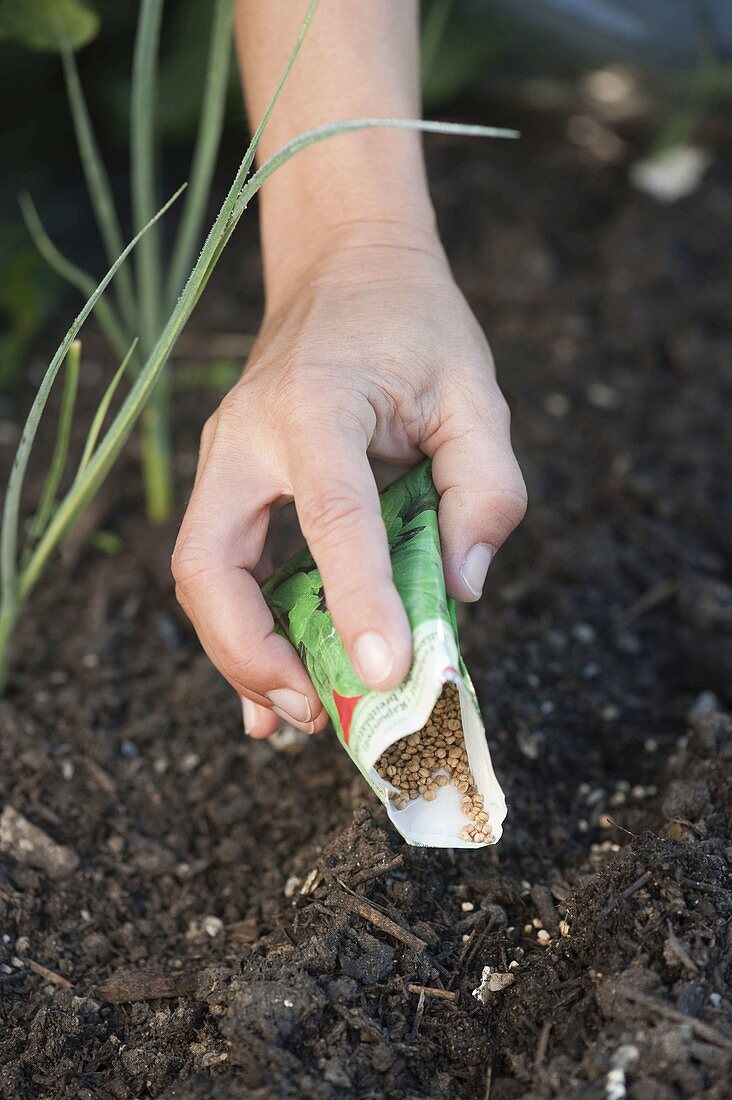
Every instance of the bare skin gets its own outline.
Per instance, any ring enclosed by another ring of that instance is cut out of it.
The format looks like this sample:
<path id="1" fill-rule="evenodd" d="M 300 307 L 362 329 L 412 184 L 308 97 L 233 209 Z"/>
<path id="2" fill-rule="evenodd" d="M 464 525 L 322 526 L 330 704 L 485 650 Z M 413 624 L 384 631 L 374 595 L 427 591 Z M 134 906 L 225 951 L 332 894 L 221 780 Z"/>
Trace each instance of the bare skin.
<path id="1" fill-rule="evenodd" d="M 492 556 L 524 516 L 527 493 L 510 444 L 509 411 L 499 390 L 488 343 L 453 279 L 436 230 L 418 137 L 404 132 L 374 131 L 340 136 L 298 155 L 264 185 L 261 210 L 266 299 L 265 318 L 245 373 L 204 427 L 196 481 L 172 560 L 178 595 L 212 661 L 241 697 L 247 733 L 267 737 L 285 720 L 310 733 L 324 728 L 328 718 L 296 652 L 278 633 L 252 573 L 262 556 L 271 508 L 293 499 L 301 526 L 323 578 L 328 606 L 355 668 L 366 685 L 380 690 L 398 685 L 407 673 L 412 658 L 409 624 L 392 580 L 387 542 L 369 456 L 408 466 L 431 456 L 435 483 L 442 496 L 439 515 L 448 592 L 462 601 L 478 600 Z M 418 117 L 417 4 L 412 0 L 323 0 L 261 146 L 263 159 L 309 126 L 348 117 Z M 261 118 L 308 5 L 303 0 L 237 0 L 237 38 L 250 118 Z"/>

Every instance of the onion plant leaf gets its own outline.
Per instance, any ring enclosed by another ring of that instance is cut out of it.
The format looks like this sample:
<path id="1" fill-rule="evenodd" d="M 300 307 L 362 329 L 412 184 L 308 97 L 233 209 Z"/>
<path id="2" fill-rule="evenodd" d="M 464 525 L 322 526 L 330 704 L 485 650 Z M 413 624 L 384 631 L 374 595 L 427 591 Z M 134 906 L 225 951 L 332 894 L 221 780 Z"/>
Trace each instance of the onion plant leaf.
<path id="1" fill-rule="evenodd" d="M 182 288 L 193 261 L 202 233 L 203 222 L 223 126 L 231 52 L 234 0 L 216 0 L 210 39 L 206 83 L 189 183 L 170 264 L 167 287 L 167 300 L 171 307 Z"/>
<path id="2" fill-rule="evenodd" d="M 139 13 L 133 60 L 130 127 L 131 180 L 134 226 L 135 230 L 148 223 L 157 207 L 155 133 L 156 74 L 163 0 L 142 0 Z M 139 330 L 144 352 L 148 353 L 155 339 L 161 290 L 159 233 L 154 229 L 141 243 L 136 257 L 137 291 L 139 306 Z"/>
<path id="3" fill-rule="evenodd" d="M 109 264 L 122 252 L 124 245 L 122 233 L 109 179 L 97 142 L 79 76 L 75 58 L 71 48 L 64 43 L 61 53 L 68 98 L 80 157 L 88 191 Z M 124 266 L 118 276 L 116 289 L 120 309 L 128 334 L 136 330 L 136 318 L 133 286 L 130 271 Z"/>
<path id="4" fill-rule="evenodd" d="M 135 338 L 107 387 L 94 415 L 87 437 L 78 468 L 75 480 L 79 480 L 83 475 L 85 469 L 93 453 L 105 418 L 115 393 L 122 378 L 126 371 L 139 341 Z"/>
<path id="5" fill-rule="evenodd" d="M 29 545 L 35 543 L 45 530 L 54 507 L 56 496 L 66 464 L 78 387 L 81 357 L 81 342 L 76 340 L 71 345 L 66 356 L 64 382 L 56 439 L 48 473 L 35 515 L 30 525 L 28 536 Z"/>
<path id="6" fill-rule="evenodd" d="M 41 255 L 55 272 L 87 298 L 91 297 L 96 286 L 96 281 L 94 277 L 76 265 L 60 252 L 46 232 L 36 208 L 29 194 L 22 192 L 18 199 L 22 215 L 29 233 L 36 247 Z M 113 308 L 103 297 L 97 301 L 94 311 L 98 322 L 117 355 L 124 355 L 128 340 Z"/>

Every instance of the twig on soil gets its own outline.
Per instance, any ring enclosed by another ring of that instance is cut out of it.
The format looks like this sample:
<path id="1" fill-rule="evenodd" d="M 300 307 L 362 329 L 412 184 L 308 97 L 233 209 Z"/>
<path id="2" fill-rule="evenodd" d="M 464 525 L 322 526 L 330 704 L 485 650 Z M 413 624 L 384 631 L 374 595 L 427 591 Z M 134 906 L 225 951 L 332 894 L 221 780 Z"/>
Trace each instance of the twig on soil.
<path id="1" fill-rule="evenodd" d="M 425 992 L 423 988 L 420 993 L 414 1020 L 411 1032 L 411 1039 L 414 1040 L 418 1034 L 425 1008 Z"/>
<path id="2" fill-rule="evenodd" d="M 32 972 L 48 982 L 63 988 L 72 988 L 72 984 L 68 979 L 54 971 L 53 971 L 39 963 L 29 959 L 24 959 L 25 963 Z"/>
<path id="3" fill-rule="evenodd" d="M 400 868 L 403 864 L 404 858 L 402 854 L 398 854 L 387 862 L 376 867 L 366 868 L 356 873 L 351 880 L 351 886 L 360 886 L 372 881 L 377 878 L 389 873 Z"/>
<path id="4" fill-rule="evenodd" d="M 683 877 L 680 881 L 681 885 L 686 887 L 703 893 L 710 894 L 724 893 L 723 888 L 717 885 L 700 882 L 692 880 Z"/>
<path id="5" fill-rule="evenodd" d="M 493 1066 L 491 1065 L 487 1069 L 483 1099 L 484 1100 L 490 1100 L 492 1088 Z"/>
<path id="6" fill-rule="evenodd" d="M 605 905 L 602 912 L 603 917 L 607 917 L 610 913 L 620 905 L 621 901 L 630 897 L 645 885 L 651 877 L 651 872 L 647 871 L 625 889 L 614 899 Z"/>
<path id="7" fill-rule="evenodd" d="M 133 1003 L 145 1001 L 190 996 L 198 989 L 198 979 L 196 975 L 182 973 L 176 974 L 164 974 L 144 969 L 122 969 L 117 971 L 94 989 L 95 995 L 101 999 L 110 1003 Z"/>
<path id="8" fill-rule="evenodd" d="M 692 972 L 698 974 L 700 969 L 689 954 L 684 945 L 675 934 L 670 918 L 666 921 L 668 933 L 668 946 L 683 966 Z"/>
<path id="9" fill-rule="evenodd" d="M 403 928 L 389 917 L 382 913 L 364 898 L 354 895 L 335 891 L 330 894 L 328 899 L 329 903 L 350 912 L 358 914 L 385 933 L 400 941 L 412 950 L 420 952 L 426 950 L 428 946 L 426 942 Z"/>
<path id="10" fill-rule="evenodd" d="M 94 781 L 106 794 L 113 795 L 117 793 L 117 787 L 115 782 L 109 773 L 88 756 L 84 756 L 82 759 L 91 777 Z"/>
<path id="11" fill-rule="evenodd" d="M 78 856 L 69 848 L 58 844 L 41 829 L 8 805 L 0 816 L 0 852 L 7 854 L 21 864 L 26 864 L 42 871 L 55 880 L 66 878 L 78 869 L 80 862 Z"/>
<path id="12" fill-rule="evenodd" d="M 708 1042 L 732 1053 L 732 1038 L 728 1037 L 704 1022 L 662 1003 L 650 996 L 619 982 L 614 988 L 616 993 L 651 1012 L 678 1023 L 686 1025 L 697 1035 Z"/>
<path id="13" fill-rule="evenodd" d="M 543 1025 L 536 1048 L 534 1060 L 534 1070 L 538 1071 L 542 1065 L 546 1056 L 552 1025 L 552 1020 L 547 1020 Z"/>
<path id="14" fill-rule="evenodd" d="M 626 628 L 637 619 L 657 606 L 663 603 L 675 594 L 679 586 L 677 580 L 666 580 L 658 583 L 646 592 L 623 612 L 619 618 L 618 625 L 621 629 Z"/>
<path id="15" fill-rule="evenodd" d="M 410 983 L 407 986 L 408 991 L 414 993 L 427 996 L 444 999 L 454 1003 L 457 999 L 457 993 L 454 991 L 445 990 L 434 987 L 429 987 Z"/>

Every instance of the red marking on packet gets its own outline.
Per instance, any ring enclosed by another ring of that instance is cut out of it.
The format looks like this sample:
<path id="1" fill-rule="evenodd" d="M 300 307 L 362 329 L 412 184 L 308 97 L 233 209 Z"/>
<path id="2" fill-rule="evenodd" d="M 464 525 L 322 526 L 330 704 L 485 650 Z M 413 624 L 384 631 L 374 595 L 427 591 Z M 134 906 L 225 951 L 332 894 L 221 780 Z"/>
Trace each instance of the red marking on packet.
<path id="1" fill-rule="evenodd" d="M 360 695 L 353 697 L 345 697 L 341 695 L 334 689 L 332 693 L 337 708 L 343 731 L 344 740 L 347 745 L 349 741 L 350 726 L 354 710 L 357 704 L 364 695 Z"/>

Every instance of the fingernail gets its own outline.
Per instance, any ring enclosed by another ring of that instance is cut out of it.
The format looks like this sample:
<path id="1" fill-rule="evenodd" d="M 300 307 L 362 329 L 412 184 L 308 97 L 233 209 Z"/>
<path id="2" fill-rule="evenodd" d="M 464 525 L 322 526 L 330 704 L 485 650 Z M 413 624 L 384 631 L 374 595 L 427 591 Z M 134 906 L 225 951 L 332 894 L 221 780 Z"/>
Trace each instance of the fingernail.
<path id="1" fill-rule="evenodd" d="M 249 735 L 255 734 L 258 723 L 258 718 L 257 707 L 252 701 L 245 697 L 242 697 L 242 704 L 243 718 L 245 733 Z"/>
<path id="2" fill-rule="evenodd" d="M 312 718 L 310 705 L 306 696 L 301 693 L 291 689 L 284 688 L 273 690 L 267 693 L 267 697 L 273 705 L 274 712 L 287 721 L 292 721 L 296 723 L 309 723 Z"/>
<path id="3" fill-rule="evenodd" d="M 354 644 L 354 657 L 358 672 L 364 683 L 371 685 L 378 685 L 388 677 L 394 666 L 395 656 L 391 647 L 382 635 L 374 631 L 366 631 L 359 635 Z"/>
<path id="4" fill-rule="evenodd" d="M 481 596 L 487 572 L 493 557 L 493 551 L 485 544 L 477 544 L 467 553 L 460 570 L 460 574 L 465 584 L 473 596 L 477 599 Z"/>

